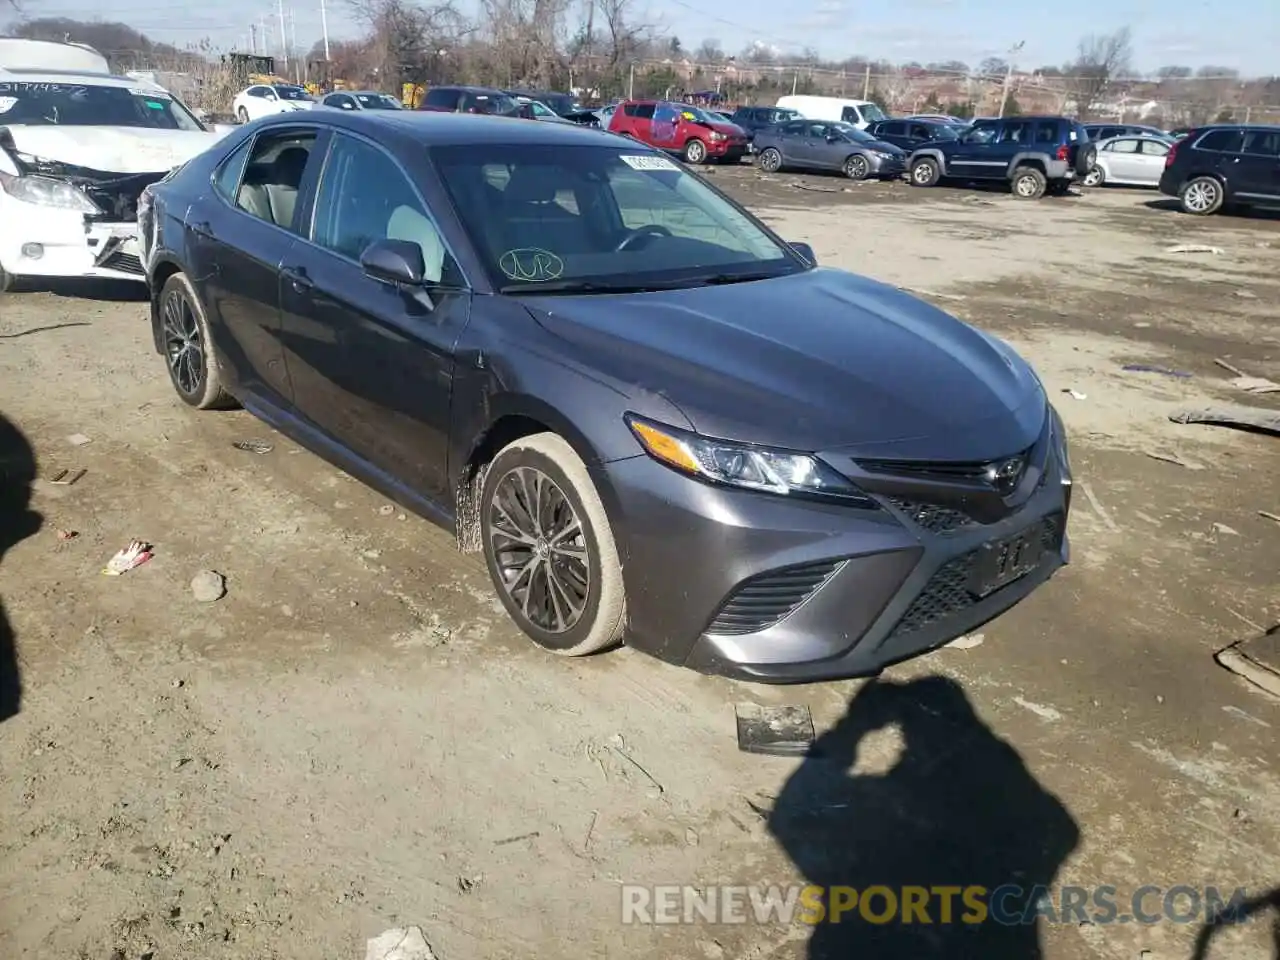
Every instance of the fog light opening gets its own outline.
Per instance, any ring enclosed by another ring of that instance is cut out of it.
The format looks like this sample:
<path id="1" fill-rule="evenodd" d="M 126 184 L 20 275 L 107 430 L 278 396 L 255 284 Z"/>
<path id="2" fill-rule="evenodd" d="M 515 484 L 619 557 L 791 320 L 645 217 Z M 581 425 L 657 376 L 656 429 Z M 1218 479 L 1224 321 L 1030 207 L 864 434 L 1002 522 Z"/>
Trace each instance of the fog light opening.
<path id="1" fill-rule="evenodd" d="M 44 254 L 44 248 L 42 244 L 36 243 L 25 243 L 21 248 L 21 254 L 24 258 L 32 260 L 38 260 L 42 258 Z"/>

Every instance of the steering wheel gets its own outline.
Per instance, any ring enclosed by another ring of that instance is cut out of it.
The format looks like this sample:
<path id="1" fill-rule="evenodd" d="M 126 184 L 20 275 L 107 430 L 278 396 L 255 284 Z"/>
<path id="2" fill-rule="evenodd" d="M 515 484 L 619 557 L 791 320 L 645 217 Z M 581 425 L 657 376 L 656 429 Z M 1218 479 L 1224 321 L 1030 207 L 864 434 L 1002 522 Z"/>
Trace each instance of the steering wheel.
<path id="1" fill-rule="evenodd" d="M 672 237 L 673 235 L 669 229 L 664 226 L 656 224 L 649 224 L 630 231 L 615 247 L 615 252 L 623 252 L 631 249 L 632 245 L 642 237 L 657 236 Z"/>

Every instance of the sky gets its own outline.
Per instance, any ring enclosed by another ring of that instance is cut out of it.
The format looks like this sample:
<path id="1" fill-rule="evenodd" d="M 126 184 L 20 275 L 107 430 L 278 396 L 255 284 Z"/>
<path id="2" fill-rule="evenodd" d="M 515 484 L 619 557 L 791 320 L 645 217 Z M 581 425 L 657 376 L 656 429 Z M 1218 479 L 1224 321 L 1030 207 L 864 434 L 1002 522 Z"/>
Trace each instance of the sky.
<path id="1" fill-rule="evenodd" d="M 974 66 L 987 56 L 1005 57 L 1019 41 L 1025 44 L 1014 59 L 1021 69 L 1073 60 L 1077 43 L 1084 32 L 1107 33 L 1127 25 L 1133 33 L 1134 67 L 1145 74 L 1163 65 L 1220 66 L 1235 69 L 1248 76 L 1280 74 L 1280 0 L 1234 0 L 1228 4 L 1194 0 L 1077 0 L 1065 7 L 1046 4 L 1027 6 L 1024 0 L 897 0 L 888 4 L 834 0 L 635 0 L 638 8 L 691 51 L 710 37 L 732 55 L 755 41 L 775 47 L 783 60 L 809 46 L 831 60 L 857 55 L 898 62 L 959 60 Z M 176 0 L 163 4 L 134 0 L 21 0 L 27 15 L 123 21 L 157 40 L 184 46 L 207 39 L 220 49 L 247 49 L 250 25 L 265 18 L 276 49 L 279 45 L 277 0 Z M 305 49 L 322 36 L 320 0 L 283 0 L 287 32 Z M 329 37 L 337 39 L 357 33 L 346 0 L 328 0 Z"/>

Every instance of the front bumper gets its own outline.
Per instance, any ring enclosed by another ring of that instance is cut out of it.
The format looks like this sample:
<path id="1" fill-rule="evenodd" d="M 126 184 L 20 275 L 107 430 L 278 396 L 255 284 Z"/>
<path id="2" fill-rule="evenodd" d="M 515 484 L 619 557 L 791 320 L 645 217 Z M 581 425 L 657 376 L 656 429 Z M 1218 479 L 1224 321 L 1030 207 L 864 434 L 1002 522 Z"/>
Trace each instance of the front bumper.
<path id="1" fill-rule="evenodd" d="M 739 161 L 747 152 L 749 143 L 745 140 L 732 140 L 728 141 L 711 141 L 707 143 L 708 157 L 711 159 L 733 161 Z"/>
<path id="2" fill-rule="evenodd" d="M 683 477 L 643 456 L 602 465 L 600 479 L 610 492 L 628 596 L 628 644 L 665 660 L 711 674 L 770 683 L 813 682 L 874 675 L 887 666 L 938 647 L 1004 612 L 1049 579 L 1069 558 L 1066 524 L 1071 488 L 1062 483 L 1059 465 L 1050 458 L 1039 484 L 1017 511 L 997 522 L 933 533 L 891 508 L 874 511 L 709 486 Z M 1030 531 L 1044 548 L 1037 565 L 1022 577 L 981 597 L 969 591 L 983 546 Z"/>
<path id="3" fill-rule="evenodd" d="M 91 221 L 77 211 L 50 209 L 10 202 L 4 205 L 0 213 L 5 222 L 0 223 L 0 265 L 11 275 L 23 277 L 74 278 L 97 278 L 143 282 L 145 278 L 139 254 L 136 222 L 110 223 Z"/>
<path id="4" fill-rule="evenodd" d="M 870 164 L 872 177 L 888 178 L 901 177 L 906 173 L 906 156 L 889 156 L 883 157 L 872 155 L 868 157 Z"/>

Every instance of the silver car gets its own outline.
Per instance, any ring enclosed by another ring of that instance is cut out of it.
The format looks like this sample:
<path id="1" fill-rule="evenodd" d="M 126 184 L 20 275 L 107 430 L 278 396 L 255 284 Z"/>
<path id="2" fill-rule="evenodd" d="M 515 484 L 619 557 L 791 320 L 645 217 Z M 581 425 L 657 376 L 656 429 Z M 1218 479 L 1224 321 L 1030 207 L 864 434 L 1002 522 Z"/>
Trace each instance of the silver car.
<path id="1" fill-rule="evenodd" d="M 1100 141 L 1097 145 L 1096 160 L 1084 179 L 1084 186 L 1097 187 L 1106 184 L 1157 187 L 1165 167 L 1165 161 L 1170 149 L 1170 141 L 1154 136 L 1143 135 L 1139 136 L 1120 136 Z"/>

